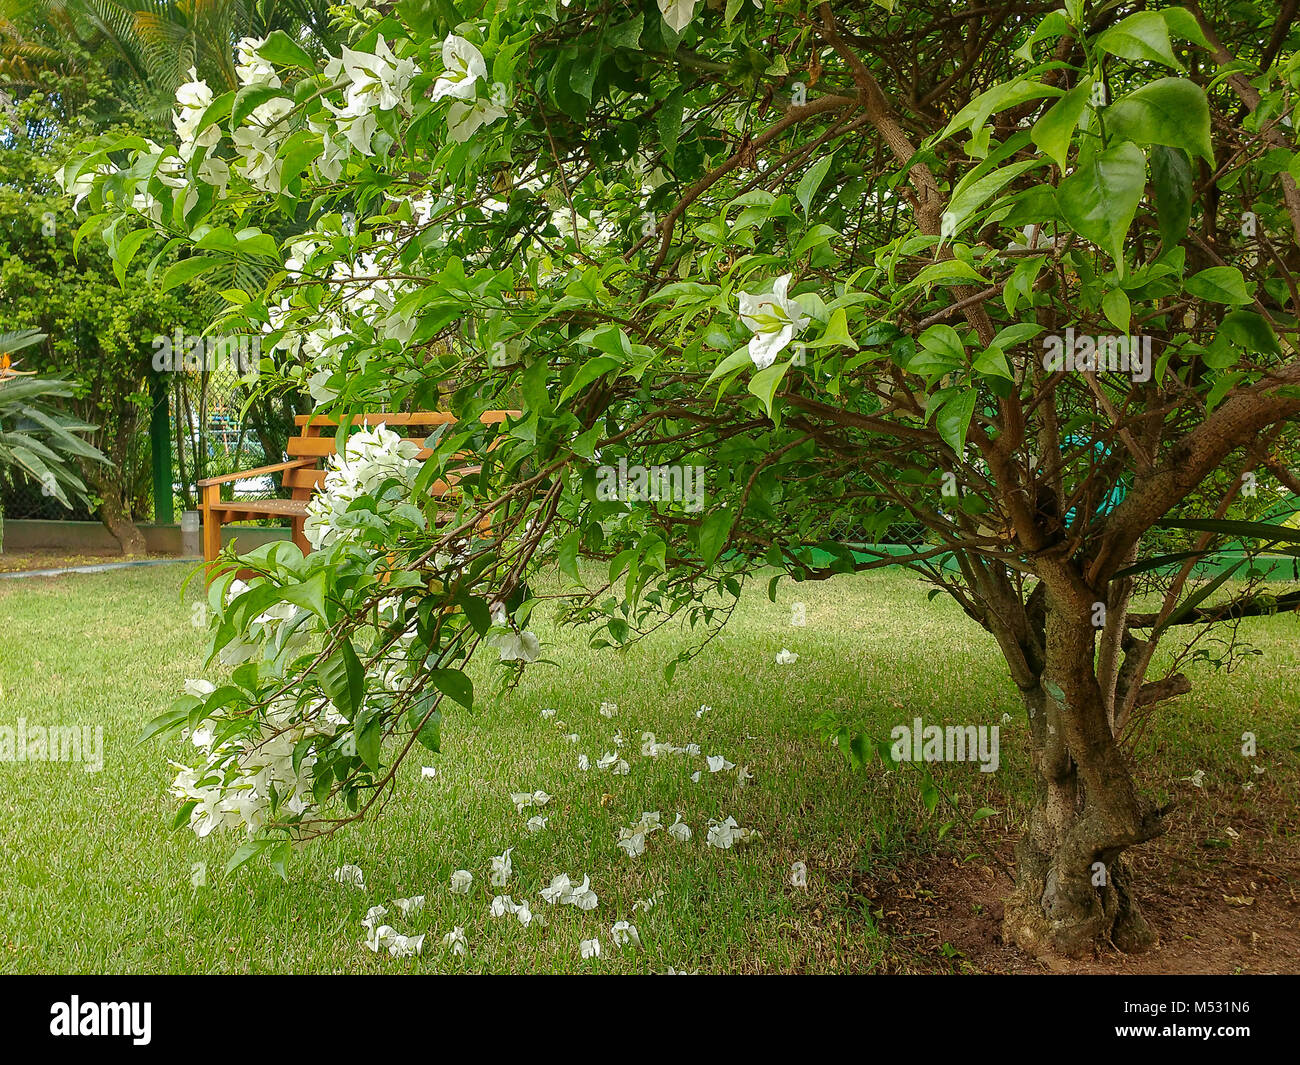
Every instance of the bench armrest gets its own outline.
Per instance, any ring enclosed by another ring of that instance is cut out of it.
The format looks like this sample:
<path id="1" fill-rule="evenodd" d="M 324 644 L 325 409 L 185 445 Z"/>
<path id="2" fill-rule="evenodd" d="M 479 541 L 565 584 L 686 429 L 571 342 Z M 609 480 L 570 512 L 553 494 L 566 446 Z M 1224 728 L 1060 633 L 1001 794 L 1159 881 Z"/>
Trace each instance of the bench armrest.
<path id="1" fill-rule="evenodd" d="M 245 471 L 240 471 L 224 475 L 202 479 L 198 481 L 198 487 L 206 487 L 232 481 L 242 480 L 264 475 L 273 472 L 314 464 L 315 458 L 298 458 Z"/>

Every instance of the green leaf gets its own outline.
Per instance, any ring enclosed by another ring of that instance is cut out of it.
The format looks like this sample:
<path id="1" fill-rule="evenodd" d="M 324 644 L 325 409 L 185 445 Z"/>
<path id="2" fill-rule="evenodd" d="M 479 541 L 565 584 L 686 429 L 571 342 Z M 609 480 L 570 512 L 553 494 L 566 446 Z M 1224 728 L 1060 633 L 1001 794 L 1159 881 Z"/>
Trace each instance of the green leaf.
<path id="1" fill-rule="evenodd" d="M 701 523 L 699 537 L 699 546 L 701 557 L 705 564 L 711 566 L 716 560 L 731 531 L 735 515 L 731 510 L 724 508 L 709 514 Z"/>
<path id="2" fill-rule="evenodd" d="M 1104 113 L 1107 132 L 1122 140 L 1130 140 L 1141 145 L 1159 145 L 1187 149 L 1191 154 L 1201 156 L 1213 168 L 1214 162 L 1210 133 L 1210 118 L 1208 101 L 1202 88 L 1188 79 L 1167 77 L 1147 84 L 1114 102 Z"/>
<path id="3" fill-rule="evenodd" d="M 384 719 L 378 716 L 374 716 L 367 719 L 356 735 L 356 751 L 358 756 L 366 766 L 376 772 L 380 766 L 381 748 L 383 732 Z"/>
<path id="4" fill-rule="evenodd" d="M 1131 305 L 1128 295 L 1121 289 L 1115 288 L 1107 291 L 1102 297 L 1102 309 L 1108 321 L 1112 323 L 1121 334 L 1128 335 L 1131 319 Z"/>
<path id="5" fill-rule="evenodd" d="M 342 715 L 351 720 L 361 708 L 365 691 L 365 674 L 364 669 L 349 639 L 344 637 L 335 653 L 319 667 L 319 676 L 322 689 Z"/>
<path id="6" fill-rule="evenodd" d="M 461 670 L 446 668 L 429 670 L 428 680 L 442 693 L 467 709 L 473 709 L 474 691 L 472 680 Z"/>
<path id="7" fill-rule="evenodd" d="M 1277 338 L 1267 321 L 1255 312 L 1238 310 L 1228 314 L 1220 321 L 1217 336 L 1226 338 L 1230 343 L 1251 353 L 1280 355 L 1281 351 Z"/>
<path id="8" fill-rule="evenodd" d="M 1064 171 L 1067 167 L 1070 144 L 1075 130 L 1088 104 L 1092 88 L 1092 79 L 1087 79 L 1059 99 L 1031 128 L 1031 140 Z"/>
<path id="9" fill-rule="evenodd" d="M 125 273 L 136 253 L 144 241 L 154 233 L 151 229 L 136 230 L 129 234 L 118 243 L 114 257 L 114 271 L 120 286 L 125 287 Z"/>
<path id="10" fill-rule="evenodd" d="M 1186 236 L 1190 220 L 1194 182 L 1189 158 L 1182 149 L 1155 144 L 1150 153 L 1151 177 L 1155 192 L 1156 214 L 1164 250 L 1176 247 Z"/>
<path id="11" fill-rule="evenodd" d="M 1142 196 L 1145 184 L 1145 157 L 1136 145 L 1126 142 L 1095 155 L 1060 184 L 1057 199 L 1062 216 L 1074 231 L 1109 253 L 1122 277 L 1124 270 L 1123 242 Z"/>
<path id="12" fill-rule="evenodd" d="M 778 362 L 754 374 L 749 381 L 748 390 L 754 395 L 761 400 L 769 417 L 772 417 L 772 405 L 775 392 L 790 364 L 789 360 L 782 362 Z"/>
<path id="13" fill-rule="evenodd" d="M 978 393 L 975 389 L 968 388 L 954 394 L 941 406 L 936 416 L 936 427 L 942 439 L 959 457 L 964 453 L 966 437 L 974 411 Z"/>
<path id="14" fill-rule="evenodd" d="M 936 324 L 926 329 L 917 339 L 923 349 L 934 352 L 959 364 L 965 360 L 965 348 L 960 336 L 954 328 L 945 324 Z"/>
<path id="15" fill-rule="evenodd" d="M 557 560 L 560 571 L 571 578 L 576 583 L 580 583 L 581 579 L 577 564 L 577 559 L 581 536 L 581 529 L 574 528 L 560 542 L 557 548 Z"/>
<path id="16" fill-rule="evenodd" d="M 285 89 L 257 85 L 241 88 L 236 95 L 232 106 L 230 128 L 233 133 L 257 107 L 271 99 L 289 96 Z"/>
<path id="17" fill-rule="evenodd" d="M 163 277 L 160 286 L 164 292 L 194 279 L 219 265 L 220 260 L 212 257 L 200 256 L 180 260 L 168 268 Z"/>
<path id="18" fill-rule="evenodd" d="M 256 50 L 259 56 L 277 65 L 310 70 L 315 69 L 315 63 L 311 56 L 282 30 L 276 30 L 267 36 L 266 41 Z"/>
<path id="19" fill-rule="evenodd" d="M 1157 62 L 1181 72 L 1184 68 L 1173 55 L 1166 20 L 1159 11 L 1141 11 L 1124 19 L 1101 34 L 1095 41 L 1096 46 L 1111 55 L 1135 61 L 1146 61 Z"/>
<path id="20" fill-rule="evenodd" d="M 812 197 L 817 193 L 834 160 L 834 153 L 822 158 L 805 173 L 799 182 L 796 189 L 796 198 L 807 214 Z"/>
<path id="21" fill-rule="evenodd" d="M 1189 294 L 1213 302 L 1235 306 L 1243 305 L 1251 302 L 1252 298 L 1246 287 L 1245 279 L 1238 268 L 1227 266 L 1206 268 L 1184 281 L 1185 291 Z"/>

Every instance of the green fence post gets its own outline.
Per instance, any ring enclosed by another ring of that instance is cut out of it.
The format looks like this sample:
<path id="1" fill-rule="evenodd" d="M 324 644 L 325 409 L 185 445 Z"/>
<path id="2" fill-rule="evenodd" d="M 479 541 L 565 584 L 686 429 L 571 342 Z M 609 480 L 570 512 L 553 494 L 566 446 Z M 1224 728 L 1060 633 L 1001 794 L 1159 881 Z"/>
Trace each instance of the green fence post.
<path id="1" fill-rule="evenodd" d="M 168 388 L 161 374 L 153 374 L 150 379 L 150 388 L 152 404 L 150 430 L 155 524 L 171 524 L 174 519 L 171 439 Z"/>

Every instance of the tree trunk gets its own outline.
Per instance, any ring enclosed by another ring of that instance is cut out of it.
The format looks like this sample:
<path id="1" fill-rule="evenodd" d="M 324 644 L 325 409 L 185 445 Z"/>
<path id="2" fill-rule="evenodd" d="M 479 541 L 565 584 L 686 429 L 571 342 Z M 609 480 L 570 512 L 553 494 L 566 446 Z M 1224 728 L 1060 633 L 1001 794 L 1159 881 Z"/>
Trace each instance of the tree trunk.
<path id="1" fill-rule="evenodd" d="M 96 492 L 101 499 L 100 515 L 105 525 L 121 546 L 124 556 L 143 555 L 147 553 L 146 541 L 141 531 L 130 518 L 122 500 L 121 487 L 113 477 L 94 476 L 93 481 Z"/>
<path id="2" fill-rule="evenodd" d="M 1095 664 L 1095 629 L 1081 603 L 1057 601 L 1049 592 L 1047 602 L 1044 669 L 1037 686 L 1023 690 L 1030 721 L 1037 801 L 1017 850 L 1017 884 L 1004 909 L 1004 938 L 1030 953 L 1083 957 L 1108 942 L 1126 953 L 1147 949 L 1156 942 L 1131 893 L 1132 875 L 1123 857 L 1123 850 L 1162 834 L 1162 813 L 1138 795 L 1122 751 L 1115 742 Z"/>

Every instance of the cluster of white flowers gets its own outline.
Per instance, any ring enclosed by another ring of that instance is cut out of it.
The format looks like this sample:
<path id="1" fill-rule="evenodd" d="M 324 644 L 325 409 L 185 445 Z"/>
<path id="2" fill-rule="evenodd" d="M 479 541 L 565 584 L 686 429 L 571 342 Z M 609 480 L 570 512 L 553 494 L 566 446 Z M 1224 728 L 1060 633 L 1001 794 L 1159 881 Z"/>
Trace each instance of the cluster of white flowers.
<path id="1" fill-rule="evenodd" d="M 332 738 L 347 721 L 332 705 L 322 700 L 310 713 L 301 711 L 290 696 L 272 701 L 256 729 L 241 731 L 237 736 L 218 745 L 211 723 L 194 730 L 189 739 L 206 759 L 199 768 L 176 762 L 169 763 L 178 771 L 170 791 L 183 803 L 193 802 L 189 824 L 198 836 L 205 837 L 217 828 L 244 828 L 250 836 L 269 823 L 273 799 L 282 813 L 295 816 L 305 814 L 316 807 L 312 791 L 315 754 L 308 752 L 295 763 L 294 751 L 303 740 L 313 736 Z M 186 680 L 185 693 L 204 700 L 216 687 L 206 680 Z M 213 717 L 222 721 L 220 710 Z"/>
<path id="2" fill-rule="evenodd" d="M 478 82 L 486 80 L 487 70 L 482 53 L 469 40 L 451 34 L 443 41 L 442 54 L 444 70 L 435 82 L 430 95 L 432 100 L 453 99 L 447 114 L 448 133 L 453 141 L 464 142 L 481 128 L 505 117 L 507 111 L 495 100 L 486 100 L 478 98 Z"/>
<path id="3" fill-rule="evenodd" d="M 344 528 L 344 517 L 351 503 L 363 496 L 375 496 L 385 482 L 396 479 L 403 489 L 395 494 L 391 489 L 380 501 L 379 514 L 383 516 L 385 503 L 391 506 L 408 498 L 421 466 L 416 459 L 419 447 L 381 425 L 359 432 L 349 438 L 342 453 L 331 456 L 321 490 L 314 493 L 308 505 L 304 534 L 314 550 L 330 546 L 341 540 L 346 541 L 356 536 L 356 530 Z"/>

